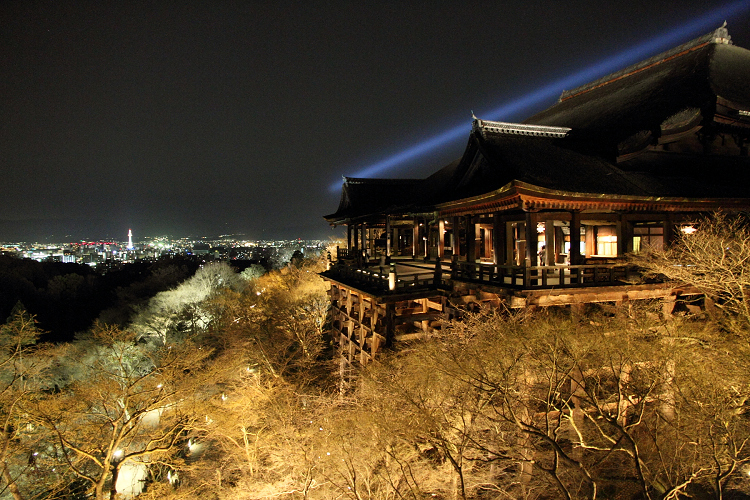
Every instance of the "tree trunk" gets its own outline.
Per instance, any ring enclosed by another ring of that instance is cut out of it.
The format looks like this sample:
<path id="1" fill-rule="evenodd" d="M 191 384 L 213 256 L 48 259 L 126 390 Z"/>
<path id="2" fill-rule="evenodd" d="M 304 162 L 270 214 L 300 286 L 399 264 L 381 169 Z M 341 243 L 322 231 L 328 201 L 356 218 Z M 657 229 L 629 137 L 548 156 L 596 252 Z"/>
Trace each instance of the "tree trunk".
<path id="1" fill-rule="evenodd" d="M 14 499 L 15 500 L 23 500 L 23 496 L 22 496 L 18 487 L 14 480 L 13 480 L 8 467 L 4 464 L 3 469 L 2 476 L 7 484 L 10 491 Z"/>
<path id="2" fill-rule="evenodd" d="M 119 464 L 113 468 L 112 473 L 112 477 L 110 489 L 110 500 L 115 500 L 117 493 L 116 487 L 117 481 L 119 474 Z"/>

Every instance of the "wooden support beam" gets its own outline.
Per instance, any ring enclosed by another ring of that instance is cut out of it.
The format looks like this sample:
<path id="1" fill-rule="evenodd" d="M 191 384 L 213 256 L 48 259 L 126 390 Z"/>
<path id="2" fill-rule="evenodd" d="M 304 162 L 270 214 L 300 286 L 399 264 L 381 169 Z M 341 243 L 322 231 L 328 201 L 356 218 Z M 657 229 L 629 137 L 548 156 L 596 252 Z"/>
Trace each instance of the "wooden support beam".
<path id="1" fill-rule="evenodd" d="M 386 257 L 389 258 L 391 257 L 392 244 L 391 223 L 391 219 L 389 215 L 386 215 L 385 224 L 386 246 Z"/>
<path id="2" fill-rule="evenodd" d="M 545 219 L 544 223 L 545 229 L 545 243 L 544 262 L 539 265 L 555 265 L 555 231 L 554 220 L 549 219 Z"/>
<path id="3" fill-rule="evenodd" d="M 460 243 L 461 223 L 460 225 L 461 218 L 455 215 L 452 219 L 453 243 L 453 255 L 454 259 L 458 259 L 460 257 L 463 250 L 461 247 Z"/>
<path id="4" fill-rule="evenodd" d="M 581 215 L 580 211 L 571 211 L 570 234 L 570 245 L 569 260 L 571 265 L 579 265 L 581 262 L 580 245 Z"/>
<path id="5" fill-rule="evenodd" d="M 506 259 L 505 264 L 516 265 L 515 258 L 515 243 L 516 229 L 518 228 L 513 226 L 514 222 L 509 221 L 505 223 L 506 232 L 505 233 L 505 253 Z"/>
<path id="6" fill-rule="evenodd" d="M 616 237 L 617 239 L 616 248 L 617 256 L 621 257 L 624 256 L 627 251 L 627 244 L 625 236 L 624 225 L 626 224 L 622 221 L 622 217 L 620 214 L 620 218 L 615 224 Z"/>
<path id="7" fill-rule="evenodd" d="M 474 222 L 473 217 L 469 215 L 465 217 L 466 225 L 466 230 L 467 262 L 471 263 L 476 262 L 477 258 L 476 231 L 476 226 Z"/>
<path id="8" fill-rule="evenodd" d="M 585 225 L 585 249 L 586 247 L 585 255 L 587 258 L 596 255 L 597 251 L 597 226 L 591 225 Z"/>
<path id="9" fill-rule="evenodd" d="M 503 265 L 507 263 L 506 244 L 506 225 L 498 211 L 493 214 L 493 260 L 496 265 Z"/>
<path id="10" fill-rule="evenodd" d="M 526 212 L 525 234 L 526 246 L 526 256 L 525 254 L 526 261 L 530 267 L 534 267 L 538 265 L 537 252 L 538 241 L 537 222 L 536 214 L 530 212 Z"/>
<path id="11" fill-rule="evenodd" d="M 361 224 L 361 248 L 360 250 L 362 255 L 366 260 L 367 252 L 367 231 L 366 224 L 362 223 L 364 224 Z"/>
<path id="12" fill-rule="evenodd" d="M 441 217 L 438 221 L 438 251 L 437 258 L 442 259 L 444 254 L 445 244 L 445 226 L 444 221 Z"/>
<path id="13" fill-rule="evenodd" d="M 414 217 L 413 221 L 412 232 L 412 258 L 416 259 L 420 254 L 419 250 L 421 241 L 420 237 L 419 224 L 419 218 Z"/>
<path id="14" fill-rule="evenodd" d="M 387 303 L 385 306 L 384 324 L 385 336 L 385 342 L 387 346 L 392 345 L 395 333 L 395 304 L 391 303 Z"/>
<path id="15" fill-rule="evenodd" d="M 663 239 L 664 249 L 669 248 L 674 239 L 674 222 L 672 218 L 671 214 L 667 213 L 663 222 Z"/>

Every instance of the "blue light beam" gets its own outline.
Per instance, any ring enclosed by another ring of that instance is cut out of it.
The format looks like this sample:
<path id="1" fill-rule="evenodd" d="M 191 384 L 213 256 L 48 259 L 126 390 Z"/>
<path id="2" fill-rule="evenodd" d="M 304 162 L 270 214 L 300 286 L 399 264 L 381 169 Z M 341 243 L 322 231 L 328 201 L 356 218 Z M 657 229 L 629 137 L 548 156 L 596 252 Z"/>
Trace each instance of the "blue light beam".
<path id="1" fill-rule="evenodd" d="M 487 112 L 482 113 L 483 117 L 491 120 L 508 119 L 533 106 L 556 97 L 565 89 L 572 89 L 638 62 L 686 41 L 692 37 L 701 35 L 725 20 L 746 10 L 750 10 L 750 0 L 740 0 L 712 10 L 685 24 L 672 29 L 664 34 L 634 46 L 537 89 L 523 96 L 505 103 Z M 446 145 L 465 137 L 467 132 L 467 123 L 463 121 L 447 130 L 355 172 L 351 177 L 371 177 L 382 173 L 408 161 L 422 156 L 436 148 Z M 341 181 L 337 181 L 330 186 L 331 191 L 338 191 L 341 186 Z"/>

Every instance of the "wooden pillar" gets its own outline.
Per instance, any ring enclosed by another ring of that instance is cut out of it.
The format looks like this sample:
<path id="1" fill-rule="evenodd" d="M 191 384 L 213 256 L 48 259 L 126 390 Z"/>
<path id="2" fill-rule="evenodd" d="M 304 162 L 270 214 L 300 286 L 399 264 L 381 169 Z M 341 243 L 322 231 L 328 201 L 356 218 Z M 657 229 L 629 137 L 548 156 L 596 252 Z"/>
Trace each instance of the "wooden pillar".
<path id="1" fill-rule="evenodd" d="M 347 224 L 347 250 L 351 256 L 352 246 L 353 248 L 352 239 L 352 224 Z"/>
<path id="2" fill-rule="evenodd" d="M 581 215 L 578 210 L 576 210 L 571 212 L 570 233 L 570 247 L 569 260 L 571 265 L 577 265 L 581 263 L 580 246 Z"/>
<path id="3" fill-rule="evenodd" d="M 385 304 L 384 326 L 385 332 L 385 341 L 386 347 L 392 346 L 394 340 L 395 330 L 395 319 L 396 315 L 395 304 L 391 302 Z"/>
<path id="4" fill-rule="evenodd" d="M 622 224 L 623 244 L 622 246 L 624 253 L 633 253 L 633 223 L 625 217 L 623 215 Z"/>
<path id="5" fill-rule="evenodd" d="M 352 246 L 351 248 L 353 252 L 349 257 L 358 258 L 359 254 L 359 224 L 354 224 L 353 227 L 352 242 Z"/>
<path id="6" fill-rule="evenodd" d="M 493 225 L 489 225 L 488 228 L 486 224 L 483 235 L 485 248 L 485 258 L 492 260 L 494 263 L 494 232 Z"/>
<path id="7" fill-rule="evenodd" d="M 460 239 L 461 223 L 460 225 L 461 218 L 457 216 L 452 217 L 453 235 L 454 240 L 453 247 L 453 253 L 454 259 L 458 259 L 460 257 L 463 250 L 460 245 Z"/>
<path id="8" fill-rule="evenodd" d="M 665 219 L 663 222 L 663 241 L 664 249 L 669 248 L 674 238 L 674 224 L 673 220 L 672 215 L 668 213 L 665 215 Z"/>
<path id="9" fill-rule="evenodd" d="M 545 261 L 539 265 L 555 265 L 555 242 L 554 238 L 555 234 L 554 232 L 555 230 L 554 221 L 550 219 L 545 219 L 544 225 L 545 227 Z"/>
<path id="10" fill-rule="evenodd" d="M 392 240 L 391 229 L 391 225 L 390 216 L 386 215 L 385 225 L 386 241 L 386 257 L 389 258 L 391 257 Z"/>
<path id="11" fill-rule="evenodd" d="M 445 242 L 445 226 L 444 221 L 441 217 L 438 221 L 438 247 L 437 258 L 442 259 L 444 254 Z"/>
<path id="12" fill-rule="evenodd" d="M 615 224 L 617 242 L 616 246 L 617 256 L 620 257 L 624 256 L 627 251 L 627 245 L 624 228 L 625 224 L 622 219 L 622 214 L 618 219 Z"/>
<path id="13" fill-rule="evenodd" d="M 416 259 L 419 255 L 419 251 L 421 239 L 419 228 L 419 219 L 415 217 L 413 220 L 412 235 L 412 258 Z"/>
<path id="14" fill-rule="evenodd" d="M 367 227 L 366 223 L 362 223 L 361 226 L 361 248 L 360 250 L 366 262 L 367 258 Z"/>
<path id="15" fill-rule="evenodd" d="M 493 215 L 493 253 L 494 263 L 497 265 L 505 265 L 507 260 L 505 251 L 507 247 L 506 242 L 506 226 L 505 222 L 501 220 L 501 216 L 499 212 L 495 212 Z"/>
<path id="16" fill-rule="evenodd" d="M 366 355 L 366 337 L 367 333 L 363 324 L 365 312 L 365 302 L 364 297 L 360 294 L 358 306 L 359 305 L 356 315 L 357 332 L 358 334 L 356 337 L 360 352 L 360 358 L 359 360 L 361 365 L 365 365 L 368 361 Z"/>
<path id="17" fill-rule="evenodd" d="M 564 234 L 561 226 L 555 226 L 554 231 L 554 249 L 555 263 L 563 263 L 560 259 L 560 255 L 564 253 Z"/>
<path id="18" fill-rule="evenodd" d="M 597 241 L 598 235 L 597 226 L 593 225 L 587 225 L 585 229 L 586 231 L 586 240 L 585 245 L 586 251 L 585 253 L 587 258 L 593 256 L 597 254 Z"/>
<path id="19" fill-rule="evenodd" d="M 473 220 L 472 216 L 466 216 L 466 246 L 467 262 L 473 263 L 477 260 L 476 237 L 476 227 Z"/>
<path id="20" fill-rule="evenodd" d="M 506 264 L 513 265 L 517 265 L 515 259 L 516 233 L 516 229 L 513 225 L 513 222 L 506 222 L 505 225 L 506 235 L 505 246 Z"/>
<path id="21" fill-rule="evenodd" d="M 525 234 L 526 244 L 526 255 L 525 257 L 526 261 L 530 267 L 534 267 L 538 265 L 537 254 L 538 235 L 537 230 L 537 219 L 536 214 L 530 212 L 526 212 Z"/>
<path id="22" fill-rule="evenodd" d="M 483 243 L 481 235 L 481 228 L 480 221 L 478 216 L 474 217 L 471 217 L 471 221 L 473 228 L 472 233 L 474 238 L 474 242 L 475 260 L 478 261 L 481 259 L 482 245 Z"/>

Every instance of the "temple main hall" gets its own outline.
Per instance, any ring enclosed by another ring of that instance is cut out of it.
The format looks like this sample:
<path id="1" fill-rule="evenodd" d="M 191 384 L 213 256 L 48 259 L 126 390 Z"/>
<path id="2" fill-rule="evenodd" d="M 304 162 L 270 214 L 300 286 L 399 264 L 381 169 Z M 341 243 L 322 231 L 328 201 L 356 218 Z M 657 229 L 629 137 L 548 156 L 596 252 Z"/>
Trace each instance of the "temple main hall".
<path id="1" fill-rule="evenodd" d="M 518 123 L 485 120 L 474 116 L 463 156 L 424 179 L 375 179 L 344 177 L 338 210 L 324 218 L 332 225 L 347 227 L 346 247 L 340 247 L 323 279 L 329 281 L 334 325 L 340 349 L 342 374 L 355 363 L 370 363 L 386 345 L 423 336 L 465 310 L 481 307 L 531 308 L 553 306 L 579 308 L 591 303 L 618 304 L 638 300 L 660 300 L 667 315 L 679 300 L 699 295 L 698 291 L 671 283 L 642 281 L 626 256 L 651 248 L 665 248 L 680 235 L 700 230 L 694 223 L 706 214 L 747 212 L 750 208 L 750 50 L 734 46 L 725 26 L 713 32 L 563 94 L 553 106 Z"/>

